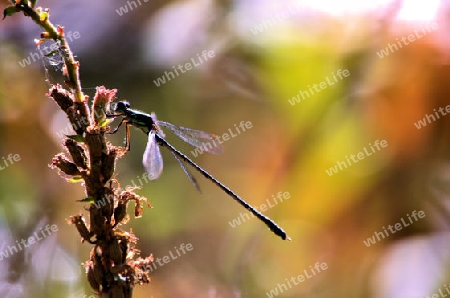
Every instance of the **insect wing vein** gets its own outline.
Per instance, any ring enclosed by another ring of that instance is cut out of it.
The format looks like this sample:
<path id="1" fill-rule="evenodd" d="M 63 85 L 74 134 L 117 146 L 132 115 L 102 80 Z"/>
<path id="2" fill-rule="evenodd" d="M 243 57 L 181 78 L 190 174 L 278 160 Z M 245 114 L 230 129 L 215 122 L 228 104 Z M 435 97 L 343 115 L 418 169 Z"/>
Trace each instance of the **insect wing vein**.
<path id="1" fill-rule="evenodd" d="M 178 156 L 173 152 L 172 153 L 175 158 L 179 163 L 181 167 L 185 173 L 194 185 L 199 193 L 201 193 L 201 190 L 198 184 L 196 179 L 192 174 L 186 167 Z"/>
<path id="2" fill-rule="evenodd" d="M 150 132 L 148 141 L 143 157 L 143 164 L 148 174 L 150 179 L 153 180 L 157 179 L 161 175 L 163 168 L 163 162 L 159 146 L 156 141 L 154 132 Z"/>
<path id="3" fill-rule="evenodd" d="M 158 121 L 158 124 L 169 129 L 173 133 L 185 142 L 193 146 L 201 149 L 209 153 L 216 154 L 220 154 L 222 151 L 222 147 L 217 139 L 215 135 L 207 133 L 203 131 L 197 130 L 192 129 L 175 125 L 167 122 L 162 121 Z"/>

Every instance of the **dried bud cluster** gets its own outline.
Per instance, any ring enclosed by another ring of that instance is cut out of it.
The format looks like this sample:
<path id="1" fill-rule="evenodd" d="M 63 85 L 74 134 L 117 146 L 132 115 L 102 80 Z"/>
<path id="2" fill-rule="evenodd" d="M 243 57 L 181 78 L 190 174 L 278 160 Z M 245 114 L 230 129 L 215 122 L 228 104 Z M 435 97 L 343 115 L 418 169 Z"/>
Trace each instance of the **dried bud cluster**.
<path id="1" fill-rule="evenodd" d="M 149 283 L 150 264 L 154 261 L 152 255 L 144 259 L 139 257 L 139 252 L 135 247 L 137 239 L 132 233 L 125 232 L 118 229 L 119 225 L 128 222 L 127 206 L 130 201 L 135 201 L 134 213 L 135 217 L 141 217 L 143 212 L 143 201 L 151 208 L 146 199 L 138 196 L 129 189 L 121 191 L 120 186 L 114 187 L 112 178 L 114 172 L 116 160 L 123 155 L 123 148 L 113 146 L 106 142 L 104 135 L 108 129 L 105 124 L 106 118 L 106 112 L 110 102 L 115 98 L 116 90 L 109 90 L 103 87 L 98 87 L 90 117 L 86 103 L 75 102 L 70 93 L 58 86 L 54 86 L 48 93 L 67 115 L 78 135 L 68 137 L 64 142 L 64 146 L 70 155 L 71 161 L 62 152 L 54 157 L 51 166 L 57 168 L 66 175 L 67 179 L 73 181 L 83 181 L 86 189 L 87 198 L 81 201 L 91 203 L 89 209 L 91 225 L 87 225 L 82 215 L 76 215 L 69 218 L 69 223 L 74 224 L 82 238 L 82 242 L 94 244 L 89 259 L 85 264 L 86 273 L 91 287 L 98 293 L 122 293 L 122 297 L 132 297 L 126 294 L 131 293 L 132 287 L 136 284 Z"/>
<path id="2" fill-rule="evenodd" d="M 63 153 L 58 154 L 53 158 L 51 167 L 56 168 L 67 176 L 71 182 L 83 181 L 87 198 L 80 201 L 91 203 L 89 210 L 90 214 L 90 223 L 88 227 L 82 215 L 74 215 L 68 221 L 75 225 L 83 241 L 94 244 L 89 260 L 85 264 L 87 277 L 92 288 L 101 295 L 105 293 L 109 297 L 131 297 L 134 284 L 148 283 L 150 280 L 148 268 L 153 260 L 152 255 L 144 259 L 138 257 L 139 251 L 135 249 L 137 239 L 133 234 L 120 231 L 116 226 L 127 221 L 127 205 L 130 200 L 135 200 L 135 216 L 139 218 L 142 214 L 142 201 L 147 201 L 128 190 L 119 193 L 120 187 L 114 188 L 111 181 L 109 186 L 104 185 L 113 177 L 116 159 L 123 155 L 125 151 L 111 145 L 106 142 L 104 134 L 108 129 L 107 112 L 110 104 L 115 98 L 117 90 L 109 90 L 102 86 L 98 87 L 91 111 L 87 105 L 88 97 L 83 94 L 79 77 L 79 63 L 74 57 L 66 40 L 64 28 L 60 26 L 54 26 L 50 21 L 50 12 L 48 8 L 35 7 L 37 0 L 11 0 L 10 5 L 3 10 L 3 17 L 11 16 L 19 12 L 30 18 L 44 30 L 39 40 L 35 40 L 36 47 L 47 40 L 51 40 L 57 44 L 57 50 L 64 60 L 62 71 L 68 91 L 59 85 L 52 86 L 48 94 L 66 114 L 76 134 L 65 140 L 64 145 L 70 155 L 72 162 Z"/>

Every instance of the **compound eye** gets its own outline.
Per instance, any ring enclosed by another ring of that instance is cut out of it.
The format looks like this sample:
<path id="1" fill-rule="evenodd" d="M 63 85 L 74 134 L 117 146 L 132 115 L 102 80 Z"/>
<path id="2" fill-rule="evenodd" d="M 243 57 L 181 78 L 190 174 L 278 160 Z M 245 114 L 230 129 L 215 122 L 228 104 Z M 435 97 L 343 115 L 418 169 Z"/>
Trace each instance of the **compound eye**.
<path id="1" fill-rule="evenodd" d="M 117 103 L 114 109 L 117 112 L 122 112 L 126 109 L 130 107 L 130 104 L 128 102 L 124 102 L 120 101 L 122 102 L 117 102 Z"/>

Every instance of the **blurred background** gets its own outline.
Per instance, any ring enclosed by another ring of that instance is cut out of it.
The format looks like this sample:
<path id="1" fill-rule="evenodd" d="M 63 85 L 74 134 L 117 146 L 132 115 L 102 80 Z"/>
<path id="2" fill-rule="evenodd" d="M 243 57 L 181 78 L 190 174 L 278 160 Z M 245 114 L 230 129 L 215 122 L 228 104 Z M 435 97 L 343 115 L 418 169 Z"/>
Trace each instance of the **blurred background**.
<path id="1" fill-rule="evenodd" d="M 450 116 L 443 115 L 450 102 L 450 2 L 446 0 L 420 1 L 325 1 L 188 0 L 184 1 L 38 1 L 38 5 L 50 8 L 51 20 L 74 34 L 70 45 L 81 64 L 81 82 L 91 99 L 97 85 L 118 89 L 118 98 L 145 112 L 156 112 L 160 120 L 221 135 L 230 131 L 236 135 L 224 143 L 222 155 L 192 154 L 193 149 L 166 131 L 167 140 L 254 206 L 272 203 L 264 212 L 285 229 L 293 241 L 280 240 L 218 188 L 195 173 L 203 193 L 197 192 L 171 155 L 163 149 L 164 172 L 158 180 L 143 184 L 137 193 L 146 197 L 154 208 L 144 210 L 144 217 L 132 220 L 121 229 L 134 231 L 143 257 L 153 253 L 155 258 L 183 254 L 154 270 L 150 284 L 136 287 L 134 297 L 348 297 L 410 298 L 450 292 L 450 201 Z M 81 264 L 89 258 L 90 244 L 81 243 L 77 230 L 66 222 L 71 215 L 81 213 L 88 218 L 87 205 L 76 201 L 85 197 L 82 185 L 68 183 L 48 166 L 54 155 L 62 151 L 62 134 L 70 134 L 66 117 L 46 95 L 49 83 L 61 82 L 59 59 L 38 58 L 34 42 L 41 30 L 29 19 L 17 14 L 0 22 L 0 252 L 55 224 L 58 230 L 0 261 L 0 297 L 93 297 Z M 122 185 L 138 184 L 143 175 L 142 157 L 147 139 L 139 130 L 131 129 L 131 152 L 118 161 L 117 176 Z M 188 71 L 175 73 L 173 68 L 194 60 L 198 65 Z M 365 149 L 373 153 L 353 164 L 345 161 Z M 252 128 L 237 134 L 235 124 L 251 121 Z M 108 139 L 115 145 L 123 144 L 123 130 Z M 214 52 L 214 57 L 198 63 L 204 50 Z M 388 142 L 386 147 L 370 151 L 376 140 Z M 317 262 L 326 264 L 327 270 L 311 272 Z M 290 198 L 274 203 L 278 192 L 287 193 Z M 423 211 L 426 217 L 413 219 L 412 211 Z M 400 223 L 401 229 L 389 233 L 388 226 Z M 182 253 L 179 246 L 190 244 L 193 250 Z M 9 2 L 1 0 L 2 10 Z M 339 77 L 345 69 L 349 75 Z M 300 283 L 299 274 L 306 278 Z"/>

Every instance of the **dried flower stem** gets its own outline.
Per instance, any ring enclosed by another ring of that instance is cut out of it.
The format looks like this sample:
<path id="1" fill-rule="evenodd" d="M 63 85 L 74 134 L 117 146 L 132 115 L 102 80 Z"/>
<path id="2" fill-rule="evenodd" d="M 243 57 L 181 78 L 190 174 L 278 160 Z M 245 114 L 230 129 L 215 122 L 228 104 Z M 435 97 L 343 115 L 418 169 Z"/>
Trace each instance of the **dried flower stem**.
<path id="1" fill-rule="evenodd" d="M 87 198 L 79 201 L 87 201 L 92 202 L 89 209 L 90 217 L 89 229 L 82 215 L 73 215 L 68 222 L 75 225 L 83 240 L 94 245 L 90 255 L 90 259 L 85 263 L 87 278 L 93 290 L 101 296 L 130 298 L 135 285 L 149 282 L 150 265 L 153 260 L 152 255 L 144 259 L 138 257 L 139 251 L 135 249 L 137 238 L 131 233 L 122 231 L 117 228 L 120 223 L 124 223 L 127 219 L 127 207 L 130 200 L 135 201 L 135 216 L 139 218 L 142 214 L 142 201 L 147 202 L 145 198 L 141 198 L 129 190 L 121 191 L 120 185 L 116 180 L 112 180 L 116 160 L 126 152 L 123 148 L 113 146 L 106 141 L 105 134 L 109 129 L 107 125 L 105 112 L 115 98 L 117 90 L 109 90 L 102 86 L 97 88 L 92 109 L 87 105 L 88 97 L 83 94 L 79 74 L 79 63 L 75 59 L 65 38 L 64 28 L 59 26 L 55 27 L 49 20 L 49 9 L 35 8 L 35 1 L 12 0 L 12 5 L 4 10 L 4 17 L 9 16 L 17 12 L 22 12 L 29 17 L 44 30 L 36 44 L 38 45 L 48 40 L 55 41 L 64 60 L 63 75 L 67 78 L 65 82 L 70 91 L 59 85 L 52 86 L 48 94 L 66 114 L 77 135 L 71 136 L 64 141 L 64 145 L 71 157 L 71 161 L 61 153 L 56 155 L 52 162 L 52 167 L 59 169 L 68 180 L 77 181 L 83 181 Z M 113 187 L 113 181 L 118 185 Z"/>

